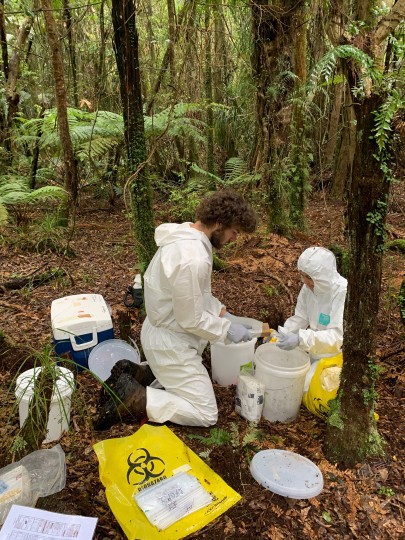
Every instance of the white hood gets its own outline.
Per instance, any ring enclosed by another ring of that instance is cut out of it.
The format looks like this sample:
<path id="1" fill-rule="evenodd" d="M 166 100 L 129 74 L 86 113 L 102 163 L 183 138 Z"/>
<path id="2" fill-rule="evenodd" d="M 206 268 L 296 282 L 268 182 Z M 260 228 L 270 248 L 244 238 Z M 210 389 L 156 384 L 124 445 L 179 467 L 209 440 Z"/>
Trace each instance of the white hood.
<path id="1" fill-rule="evenodd" d="M 322 247 L 310 247 L 303 252 L 299 258 L 297 263 L 298 269 L 308 275 L 314 282 L 314 293 L 316 296 L 324 294 L 331 289 L 331 286 L 338 281 L 341 276 L 337 272 L 335 255 L 329 250 Z"/>
<path id="2" fill-rule="evenodd" d="M 211 252 L 211 245 L 207 236 L 203 233 L 194 228 L 191 227 L 192 223 L 187 222 L 182 224 L 172 223 L 164 223 L 157 227 L 155 231 L 155 241 L 158 247 L 164 246 L 180 240 L 195 240 L 204 241 Z"/>
<path id="3" fill-rule="evenodd" d="M 335 256 L 332 252 L 322 247 L 310 247 L 303 252 L 298 260 L 298 270 L 308 275 L 314 281 L 314 291 L 305 285 L 302 286 L 298 297 L 294 315 L 284 323 L 284 328 L 287 332 L 298 333 L 301 349 L 310 352 L 312 358 L 336 355 L 341 349 L 343 341 L 343 317 L 347 285 L 347 281 L 337 272 Z"/>

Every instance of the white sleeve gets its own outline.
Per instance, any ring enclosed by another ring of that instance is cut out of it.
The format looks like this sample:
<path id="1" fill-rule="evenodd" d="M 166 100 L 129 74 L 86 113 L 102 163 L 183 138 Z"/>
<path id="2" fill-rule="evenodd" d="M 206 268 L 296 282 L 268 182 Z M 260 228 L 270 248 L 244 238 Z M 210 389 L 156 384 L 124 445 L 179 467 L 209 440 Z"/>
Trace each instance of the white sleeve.
<path id="1" fill-rule="evenodd" d="M 343 319 L 346 291 L 340 291 L 335 297 L 332 302 L 331 309 L 331 318 L 327 329 L 323 330 L 315 330 L 309 329 L 303 330 L 299 330 L 300 348 L 312 354 L 316 355 L 340 353 L 343 343 Z"/>
<path id="2" fill-rule="evenodd" d="M 207 311 L 204 307 L 206 303 L 204 300 L 204 292 L 201 288 L 201 283 L 205 283 L 210 277 L 211 269 L 209 263 L 199 261 L 195 260 L 187 264 L 177 265 L 167 278 L 172 289 L 172 297 L 174 317 L 179 325 L 186 331 L 196 335 L 211 342 L 224 340 L 230 326 L 230 321 L 219 316 L 221 308 L 221 303 L 213 297 L 210 303 L 211 310 L 215 310 L 217 305 L 219 309 L 216 315 Z"/>
<path id="3" fill-rule="evenodd" d="M 289 333 L 297 333 L 301 329 L 305 329 L 309 326 L 309 322 L 307 314 L 307 295 L 304 287 L 302 287 L 298 296 L 294 315 L 287 319 L 284 324 L 284 329 Z"/>

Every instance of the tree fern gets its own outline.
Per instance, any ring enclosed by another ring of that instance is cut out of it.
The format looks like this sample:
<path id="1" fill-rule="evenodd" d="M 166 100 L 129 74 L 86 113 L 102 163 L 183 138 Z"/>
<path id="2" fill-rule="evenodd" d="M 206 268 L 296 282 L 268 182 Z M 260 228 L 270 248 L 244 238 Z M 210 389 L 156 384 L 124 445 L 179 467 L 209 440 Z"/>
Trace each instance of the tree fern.
<path id="1" fill-rule="evenodd" d="M 66 196 L 66 192 L 59 186 L 47 186 L 34 190 L 29 189 L 28 184 L 28 180 L 24 177 L 16 175 L 6 175 L 0 177 L 0 224 L 4 224 L 8 218 L 7 206 L 10 205 L 31 204 L 46 199 L 61 199 Z"/>

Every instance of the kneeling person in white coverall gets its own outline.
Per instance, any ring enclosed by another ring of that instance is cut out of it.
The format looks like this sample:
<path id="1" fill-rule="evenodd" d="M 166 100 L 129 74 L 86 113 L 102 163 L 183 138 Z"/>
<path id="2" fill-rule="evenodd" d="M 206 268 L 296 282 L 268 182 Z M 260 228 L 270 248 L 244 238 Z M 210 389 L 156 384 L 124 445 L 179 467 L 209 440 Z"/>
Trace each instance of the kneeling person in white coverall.
<path id="1" fill-rule="evenodd" d="M 310 247 L 300 255 L 297 265 L 302 280 L 304 284 L 298 297 L 294 315 L 286 320 L 283 327 L 279 327 L 277 346 L 285 350 L 291 350 L 298 347 L 304 351 L 309 352 L 312 364 L 310 373 L 306 382 L 306 388 L 309 383 L 309 378 L 313 373 L 315 368 L 314 363 L 321 358 L 334 356 L 340 352 L 343 344 L 343 319 L 345 300 L 347 288 L 347 280 L 337 272 L 335 255 L 330 251 L 322 247 Z"/>
<path id="2" fill-rule="evenodd" d="M 208 373 L 202 362 L 202 354 L 207 344 L 228 339 L 235 343 L 252 339 L 248 327 L 239 323 L 238 318 L 228 313 L 225 306 L 211 294 L 211 277 L 213 262 L 212 247 L 219 248 L 235 240 L 239 232 L 253 232 L 256 227 L 256 216 L 251 206 L 238 194 L 232 191 L 219 191 L 201 202 L 196 212 L 196 223 L 162 224 L 155 230 L 155 239 L 158 249 L 144 275 L 144 298 L 147 317 L 142 325 L 141 340 L 143 350 L 153 375 L 164 389 L 143 386 L 140 369 L 129 386 L 132 390 L 125 390 L 120 396 L 132 414 L 140 419 L 146 416 L 153 422 L 162 423 L 169 421 L 182 425 L 195 426 L 210 426 L 217 423 L 218 412 L 214 390 Z M 105 428 L 118 419 L 112 407 L 99 413 L 104 419 L 98 427 Z"/>

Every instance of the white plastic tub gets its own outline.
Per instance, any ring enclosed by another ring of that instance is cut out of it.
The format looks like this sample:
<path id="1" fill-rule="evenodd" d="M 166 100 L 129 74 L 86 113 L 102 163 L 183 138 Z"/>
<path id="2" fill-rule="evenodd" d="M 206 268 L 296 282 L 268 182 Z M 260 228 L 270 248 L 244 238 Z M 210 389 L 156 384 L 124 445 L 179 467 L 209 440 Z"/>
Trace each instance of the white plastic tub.
<path id="1" fill-rule="evenodd" d="M 255 346 L 257 339 L 253 338 L 252 340 L 245 342 L 225 344 L 223 343 L 217 343 L 211 344 L 211 358 L 212 380 L 222 386 L 236 385 L 240 371 L 240 367 L 245 364 L 253 361 Z"/>
<path id="2" fill-rule="evenodd" d="M 263 411 L 263 416 L 272 423 L 277 421 L 286 423 L 295 420 L 298 416 L 304 389 L 305 376 L 310 368 L 310 360 L 309 355 L 299 349 L 295 349 L 291 351 L 285 351 L 277 347 L 275 343 L 267 343 L 258 347 L 254 355 L 255 377 L 260 381 L 264 383 L 266 387 Z"/>
<path id="3" fill-rule="evenodd" d="M 69 429 L 70 417 L 71 398 L 74 387 L 74 378 L 73 374 L 69 369 L 57 366 L 58 374 L 52 395 L 47 426 L 47 434 L 44 443 L 48 443 L 59 439 L 63 433 Z M 24 372 L 17 377 L 15 394 L 19 404 L 19 413 L 20 427 L 22 427 L 28 415 L 29 403 L 33 395 L 35 378 L 39 376 L 42 368 L 37 367 Z"/>

